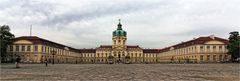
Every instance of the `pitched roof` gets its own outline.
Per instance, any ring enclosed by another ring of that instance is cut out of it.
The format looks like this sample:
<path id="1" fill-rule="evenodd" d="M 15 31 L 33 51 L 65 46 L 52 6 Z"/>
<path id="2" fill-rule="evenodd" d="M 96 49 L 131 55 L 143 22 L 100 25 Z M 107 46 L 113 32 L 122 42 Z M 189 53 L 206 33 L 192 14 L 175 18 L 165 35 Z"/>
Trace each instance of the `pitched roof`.
<path id="1" fill-rule="evenodd" d="M 127 45 L 127 48 L 141 48 L 137 45 Z"/>
<path id="2" fill-rule="evenodd" d="M 201 44 L 205 44 L 206 42 L 215 40 L 220 41 L 226 44 L 228 44 L 229 43 L 227 39 L 225 39 L 217 37 L 212 36 L 209 36 L 205 37 L 201 37 L 191 40 L 184 42 L 171 46 L 161 49 L 160 52 L 165 52 L 170 50 L 170 48 L 174 47 L 172 48 L 177 49 L 190 46 L 193 45 Z"/>
<path id="3" fill-rule="evenodd" d="M 19 40 L 27 40 L 33 42 L 33 44 L 40 44 L 47 45 L 57 48 L 64 49 L 65 47 L 69 48 L 70 51 L 73 51 L 78 52 L 78 50 L 76 49 L 62 44 L 50 41 L 36 36 L 20 36 L 22 37 L 17 37 L 13 39 L 12 38 L 12 43 Z"/>
<path id="4" fill-rule="evenodd" d="M 112 45 L 100 45 L 100 48 L 112 48 Z"/>
<path id="5" fill-rule="evenodd" d="M 112 48 L 112 45 L 100 45 L 100 48 Z M 127 48 L 141 48 L 137 45 L 127 45 Z"/>
<path id="6" fill-rule="evenodd" d="M 160 49 L 143 49 L 143 53 L 159 53 L 160 51 Z"/>
<path id="7" fill-rule="evenodd" d="M 96 53 L 96 49 L 87 49 L 83 48 L 85 49 L 78 49 L 80 53 Z"/>

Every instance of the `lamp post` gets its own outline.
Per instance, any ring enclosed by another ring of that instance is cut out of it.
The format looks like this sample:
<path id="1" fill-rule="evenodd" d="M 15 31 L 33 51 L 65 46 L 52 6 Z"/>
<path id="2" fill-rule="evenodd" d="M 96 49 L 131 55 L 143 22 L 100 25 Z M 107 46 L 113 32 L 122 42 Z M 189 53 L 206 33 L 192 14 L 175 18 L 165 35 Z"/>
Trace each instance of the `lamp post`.
<path id="1" fill-rule="evenodd" d="M 116 52 L 114 52 L 114 64 L 116 64 Z"/>
<path id="2" fill-rule="evenodd" d="M 0 43 L 0 49 L 1 51 L 2 45 L 2 33 L 0 33 L 0 40 L 1 38 Z M 0 56 L 0 64 L 2 60 L 2 56 Z M 0 55 L 2 55 L 1 52 L 0 53 Z"/>
<path id="3" fill-rule="evenodd" d="M 125 58 L 124 60 L 125 56 L 125 53 L 123 51 L 122 56 L 122 63 L 125 63 Z"/>
<path id="4" fill-rule="evenodd" d="M 53 56 L 53 59 L 52 64 L 54 64 L 54 56 L 56 52 L 57 51 L 53 50 L 51 52 Z"/>

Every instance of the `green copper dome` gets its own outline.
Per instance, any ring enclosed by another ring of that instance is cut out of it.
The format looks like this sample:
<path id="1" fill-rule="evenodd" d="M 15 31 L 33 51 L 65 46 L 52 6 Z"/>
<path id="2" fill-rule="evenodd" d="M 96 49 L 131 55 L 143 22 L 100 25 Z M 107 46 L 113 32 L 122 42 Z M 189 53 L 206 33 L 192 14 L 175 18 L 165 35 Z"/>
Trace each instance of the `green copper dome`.
<path id="1" fill-rule="evenodd" d="M 127 36 L 127 32 L 123 30 L 122 31 L 122 26 L 120 22 L 119 22 L 117 30 L 113 31 L 113 37 L 116 36 L 122 36 L 126 37 Z"/>

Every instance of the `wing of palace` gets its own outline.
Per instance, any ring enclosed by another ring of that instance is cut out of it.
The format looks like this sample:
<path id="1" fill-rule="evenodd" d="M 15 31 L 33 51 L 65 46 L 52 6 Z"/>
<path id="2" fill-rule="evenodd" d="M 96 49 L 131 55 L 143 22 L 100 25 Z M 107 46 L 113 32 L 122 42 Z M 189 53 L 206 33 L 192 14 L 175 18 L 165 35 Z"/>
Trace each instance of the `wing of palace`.
<path id="1" fill-rule="evenodd" d="M 122 29 L 122 25 L 119 21 L 119 23 L 116 30 L 112 32 L 112 45 L 102 45 L 93 49 L 78 49 L 67 46 L 54 42 L 35 36 L 23 36 L 12 39 L 12 44 L 8 46 L 7 53 L 7 61 L 13 61 L 16 56 L 20 56 L 22 58 L 22 62 L 27 63 L 42 63 L 46 58 L 50 62 L 54 60 L 56 64 L 57 63 L 163 63 L 167 62 L 178 63 L 183 63 L 187 62 L 192 63 L 203 63 L 220 62 L 224 62 L 228 59 L 226 47 L 228 43 L 228 40 L 218 37 L 212 36 L 214 35 L 208 36 L 200 37 L 168 47 L 159 49 L 145 49 L 137 45 L 127 45 L 127 32 Z"/>

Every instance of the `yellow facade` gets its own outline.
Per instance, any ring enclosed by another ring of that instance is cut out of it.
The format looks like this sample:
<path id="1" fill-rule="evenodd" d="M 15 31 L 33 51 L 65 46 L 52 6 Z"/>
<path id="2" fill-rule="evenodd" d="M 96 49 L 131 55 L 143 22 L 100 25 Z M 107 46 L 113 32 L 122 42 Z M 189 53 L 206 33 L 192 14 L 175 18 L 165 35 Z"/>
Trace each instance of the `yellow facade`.
<path id="1" fill-rule="evenodd" d="M 179 63 L 188 62 L 186 61 L 193 63 L 204 63 L 219 62 L 223 62 L 228 60 L 229 58 L 228 59 L 226 44 L 220 41 L 209 41 L 203 44 L 196 45 L 192 45 L 190 46 L 177 49 L 174 49 L 172 46 L 169 51 L 163 52 L 158 54 L 157 59 L 158 57 L 158 62 L 172 62 Z"/>
<path id="2" fill-rule="evenodd" d="M 123 30 L 120 22 L 119 22 L 117 30 L 113 31 L 112 41 L 112 45 L 102 45 L 94 49 L 76 49 L 69 47 L 56 43 L 41 38 L 35 37 L 20 37 L 16 40 L 10 45 L 9 45 L 7 50 L 8 54 L 7 57 L 9 61 L 13 61 L 16 56 L 20 56 L 22 58 L 22 62 L 31 63 L 43 63 L 46 59 L 50 62 L 54 61 L 56 63 L 162 63 L 166 62 L 179 63 L 203 63 L 220 62 L 224 62 L 229 59 L 227 55 L 227 50 L 226 46 L 228 42 L 228 40 L 212 36 L 205 37 L 201 37 L 185 42 L 165 48 L 161 49 L 144 49 L 138 46 L 133 46 L 127 45 L 127 32 Z"/>
<path id="3" fill-rule="evenodd" d="M 8 51 L 7 57 L 9 61 L 15 61 L 13 60 L 17 57 L 15 56 L 20 56 L 22 60 L 20 61 L 27 63 L 41 63 L 45 61 L 45 59 L 48 59 L 49 62 L 52 62 L 53 60 L 53 55 L 54 57 L 55 64 L 56 63 L 74 63 L 78 61 L 80 62 L 81 61 L 81 57 L 79 53 L 80 52 L 74 52 L 69 50 L 67 47 L 63 49 L 51 46 L 40 44 L 34 44 L 30 41 L 24 40 L 19 40 L 14 42 L 13 43 L 13 44 L 8 46 L 7 53 Z M 55 52 L 55 53 L 52 52 L 53 49 Z M 54 55 L 52 54 L 56 54 Z"/>

